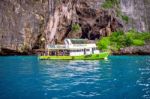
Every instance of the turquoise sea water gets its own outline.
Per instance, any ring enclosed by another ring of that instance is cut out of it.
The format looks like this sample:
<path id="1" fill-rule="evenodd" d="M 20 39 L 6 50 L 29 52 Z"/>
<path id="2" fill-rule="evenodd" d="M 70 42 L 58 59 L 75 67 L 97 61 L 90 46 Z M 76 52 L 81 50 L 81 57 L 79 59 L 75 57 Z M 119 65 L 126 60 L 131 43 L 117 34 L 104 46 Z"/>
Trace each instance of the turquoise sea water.
<path id="1" fill-rule="evenodd" d="M 90 61 L 49 61 L 51 60 L 46 61 L 42 61 L 38 60 L 36 56 L 9 56 L 5 57 L 0 57 L 0 99 L 87 99 L 144 99 L 150 99 L 150 56 L 110 56 L 108 60 Z"/>

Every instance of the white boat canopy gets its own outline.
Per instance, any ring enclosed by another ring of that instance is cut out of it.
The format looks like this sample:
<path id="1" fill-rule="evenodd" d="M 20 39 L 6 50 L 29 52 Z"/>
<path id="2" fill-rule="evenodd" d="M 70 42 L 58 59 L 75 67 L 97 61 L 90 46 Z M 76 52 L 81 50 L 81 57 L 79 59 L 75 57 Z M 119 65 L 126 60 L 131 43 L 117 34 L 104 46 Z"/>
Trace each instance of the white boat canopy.
<path id="1" fill-rule="evenodd" d="M 94 48 L 96 48 L 96 44 L 94 43 L 89 43 L 87 39 L 65 39 L 64 42 L 66 44 L 62 45 L 47 45 L 47 49 L 52 50 L 62 49 L 67 50 L 80 49 Z"/>

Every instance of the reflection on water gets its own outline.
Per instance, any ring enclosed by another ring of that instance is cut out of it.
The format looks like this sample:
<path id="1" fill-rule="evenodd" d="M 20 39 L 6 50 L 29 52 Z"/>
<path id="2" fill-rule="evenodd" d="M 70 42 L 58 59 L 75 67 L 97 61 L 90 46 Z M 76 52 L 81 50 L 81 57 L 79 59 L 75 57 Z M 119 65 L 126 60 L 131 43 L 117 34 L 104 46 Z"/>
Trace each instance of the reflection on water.
<path id="1" fill-rule="evenodd" d="M 83 99 L 87 98 L 98 99 L 105 99 L 109 98 L 116 99 L 150 99 L 150 56 L 112 56 L 107 60 L 97 60 L 93 61 L 87 60 L 70 60 L 66 61 L 56 60 L 58 61 L 52 60 L 38 60 L 37 57 L 27 57 L 22 56 L 18 57 L 0 57 L 0 89 L 1 87 L 0 94 L 0 99 L 54 99 L 79 98 Z"/>
<path id="2" fill-rule="evenodd" d="M 111 73 L 111 67 L 109 64 L 110 61 L 108 60 L 100 60 L 102 61 L 95 60 L 97 61 L 78 60 L 60 61 L 54 61 L 46 60 L 44 61 L 39 61 L 39 62 L 42 66 L 40 69 L 41 74 L 45 75 L 46 79 L 50 79 L 48 80 L 42 80 L 43 82 L 44 88 L 48 91 L 59 91 L 68 90 L 72 88 L 73 87 L 77 87 L 74 91 L 69 93 L 69 96 L 68 94 L 63 96 L 64 97 L 73 97 L 77 96 L 86 97 L 100 96 L 101 94 L 97 91 L 92 90 L 94 91 L 89 92 L 89 90 L 85 88 L 84 90 L 84 86 L 90 86 L 88 87 L 94 89 L 98 89 L 100 88 L 100 84 L 98 83 L 97 82 L 105 80 L 105 81 L 110 79 Z M 102 92 L 109 90 L 110 88 L 106 89 L 105 88 Z M 102 71 L 102 69 L 105 69 L 105 72 Z M 105 66 L 104 66 L 100 64 L 105 64 Z M 103 75 L 102 73 L 106 74 L 108 75 Z M 110 82 L 109 80 L 108 82 Z"/>

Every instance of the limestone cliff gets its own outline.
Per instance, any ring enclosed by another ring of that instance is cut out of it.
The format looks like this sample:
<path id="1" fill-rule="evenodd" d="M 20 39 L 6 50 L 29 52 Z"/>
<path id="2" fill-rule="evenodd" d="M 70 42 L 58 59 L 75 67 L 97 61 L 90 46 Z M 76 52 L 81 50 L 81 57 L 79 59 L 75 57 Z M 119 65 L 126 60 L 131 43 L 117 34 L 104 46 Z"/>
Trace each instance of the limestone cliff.
<path id="1" fill-rule="evenodd" d="M 147 21 L 141 21 L 141 25 L 136 27 L 136 24 L 140 24 L 138 22 L 136 23 L 137 20 L 134 20 L 130 14 L 126 13 L 128 11 L 124 11 L 124 7 L 128 7 L 124 5 L 124 1 L 133 1 L 131 0 L 121 0 L 120 5 L 121 11 L 132 19 L 132 23 L 129 24 L 123 24 L 123 22 L 117 17 L 116 12 L 114 9 L 104 9 L 100 6 L 106 1 L 104 0 L 0 0 L 0 24 L 1 22 L 0 29 L 0 49 L 2 48 L 6 48 L 19 51 L 26 51 L 34 49 L 43 48 L 44 48 L 45 43 L 62 43 L 65 38 L 84 38 L 91 39 L 93 40 L 98 39 L 102 36 L 105 36 L 110 35 L 111 32 L 121 28 L 126 27 L 131 27 L 130 24 L 134 25 L 132 26 L 139 29 L 141 26 L 142 31 L 149 31 L 149 24 L 148 11 L 149 7 L 145 5 L 146 12 L 147 10 L 147 15 L 142 14 L 138 20 L 144 20 L 145 19 Z M 138 1 L 143 1 L 143 6 L 149 0 L 140 0 Z M 144 16 L 144 19 L 142 19 L 142 15 Z M 77 26 L 80 28 L 76 28 Z M 75 27 L 75 31 L 73 28 Z"/>
<path id="2" fill-rule="evenodd" d="M 131 29 L 135 29 L 140 32 L 143 32 L 150 31 L 150 0 L 120 0 L 120 7 L 123 14 L 128 16 L 129 20 L 125 25 L 124 29 L 125 28 L 127 30 Z"/>

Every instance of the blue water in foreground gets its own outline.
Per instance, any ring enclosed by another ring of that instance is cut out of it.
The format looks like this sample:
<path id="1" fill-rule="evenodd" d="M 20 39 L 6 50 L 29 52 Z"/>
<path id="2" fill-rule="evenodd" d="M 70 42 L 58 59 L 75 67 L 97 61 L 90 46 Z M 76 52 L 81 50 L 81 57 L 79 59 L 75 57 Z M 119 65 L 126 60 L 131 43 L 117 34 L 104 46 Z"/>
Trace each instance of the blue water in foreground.
<path id="1" fill-rule="evenodd" d="M 84 61 L 45 61 L 38 60 L 36 56 L 10 56 L 6 57 L 0 57 L 0 99 L 86 99 L 84 98 L 93 99 L 150 99 L 150 56 L 110 56 L 108 60 Z"/>

